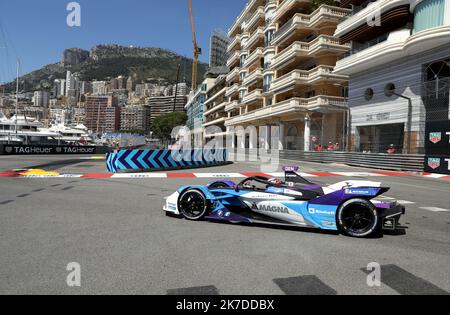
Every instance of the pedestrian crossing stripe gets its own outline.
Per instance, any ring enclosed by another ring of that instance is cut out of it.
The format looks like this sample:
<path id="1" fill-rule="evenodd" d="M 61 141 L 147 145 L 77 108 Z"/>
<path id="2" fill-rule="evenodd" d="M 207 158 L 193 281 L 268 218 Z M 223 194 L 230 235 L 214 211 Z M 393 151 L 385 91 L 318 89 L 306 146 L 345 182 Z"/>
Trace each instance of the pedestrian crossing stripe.
<path id="1" fill-rule="evenodd" d="M 388 287 L 400 295 L 449 295 L 450 293 L 430 282 L 394 264 L 380 265 L 380 281 L 384 286 Z M 288 278 L 279 278 L 273 279 L 273 283 L 286 295 L 331 295 L 344 294 L 347 292 L 340 292 L 315 275 L 305 275 L 301 276 L 296 276 Z M 213 285 L 173 289 L 167 290 L 167 295 L 217 295 L 221 294 L 220 289 Z M 364 274 L 368 275 L 371 273 L 365 268 L 361 268 L 362 273 L 360 278 L 361 282 L 368 286 L 369 294 L 372 289 L 367 283 L 367 278 Z M 376 294 L 380 293 L 377 287 L 373 292 Z"/>

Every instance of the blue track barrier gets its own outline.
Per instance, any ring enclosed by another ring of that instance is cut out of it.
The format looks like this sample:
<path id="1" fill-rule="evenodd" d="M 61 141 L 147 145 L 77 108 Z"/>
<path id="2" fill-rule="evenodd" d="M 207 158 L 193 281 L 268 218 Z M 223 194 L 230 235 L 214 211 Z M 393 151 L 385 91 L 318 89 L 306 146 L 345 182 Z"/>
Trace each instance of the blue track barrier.
<path id="1" fill-rule="evenodd" d="M 228 154 L 227 149 L 196 149 L 192 150 L 120 150 L 115 153 L 108 153 L 106 161 L 108 171 L 115 173 L 122 171 L 155 170 L 165 170 L 183 168 L 193 168 L 220 165 L 228 163 Z"/>

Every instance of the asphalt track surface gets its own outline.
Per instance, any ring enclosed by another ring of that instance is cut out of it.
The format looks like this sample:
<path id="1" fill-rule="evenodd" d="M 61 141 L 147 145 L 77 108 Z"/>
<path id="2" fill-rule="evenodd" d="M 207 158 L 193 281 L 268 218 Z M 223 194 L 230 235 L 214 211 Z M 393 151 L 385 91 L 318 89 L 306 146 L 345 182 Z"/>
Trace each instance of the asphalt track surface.
<path id="1" fill-rule="evenodd" d="M 407 227 L 404 233 L 391 233 L 377 238 L 355 239 L 336 234 L 310 230 L 237 225 L 206 222 L 193 222 L 167 217 L 161 210 L 166 196 L 184 184 L 205 184 L 212 180 L 207 178 L 127 179 L 37 178 L 0 178 L 0 294 L 251 294 L 449 294 L 450 285 L 450 180 L 426 178 L 418 176 L 388 176 L 380 178 L 366 178 L 393 187 L 385 196 L 407 203 L 407 214 L 401 222 Z M 78 156 L 48 156 L 10 157 L 2 156 L 0 160 L 0 172 L 15 169 L 38 168 L 65 173 L 106 173 L 104 161 Z M 202 173 L 221 173 L 260 172 L 259 164 L 248 162 L 198 170 Z M 303 172 L 365 172 L 370 170 L 339 165 L 301 163 Z M 72 261 L 81 265 L 81 287 L 69 288 L 66 282 L 66 267 Z M 368 287 L 366 266 L 372 261 L 382 265 L 382 286 Z M 343 180 L 336 177 L 317 177 L 310 180 L 323 184 L 331 184 Z M 286 161 L 282 164 L 295 164 Z M 182 170 L 173 173 L 187 172 Z"/>

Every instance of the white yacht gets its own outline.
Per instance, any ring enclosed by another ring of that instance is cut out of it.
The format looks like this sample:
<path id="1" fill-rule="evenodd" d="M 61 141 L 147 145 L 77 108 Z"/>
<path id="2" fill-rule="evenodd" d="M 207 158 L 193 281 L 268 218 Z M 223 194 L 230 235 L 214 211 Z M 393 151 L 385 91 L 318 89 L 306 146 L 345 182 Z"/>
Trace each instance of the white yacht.
<path id="1" fill-rule="evenodd" d="M 42 132 L 55 133 L 59 135 L 56 139 L 60 142 L 65 144 L 88 145 L 94 145 L 94 141 L 88 131 L 87 127 L 81 124 L 72 127 L 61 123 L 60 124 L 54 125 L 47 129 L 42 128 L 38 129 Z"/>
<path id="2" fill-rule="evenodd" d="M 8 118 L 0 111 L 0 143 L 7 144 L 50 144 L 55 143 L 60 136 L 60 134 L 55 132 L 39 130 L 44 126 L 40 122 L 35 119 L 19 115 Z"/>

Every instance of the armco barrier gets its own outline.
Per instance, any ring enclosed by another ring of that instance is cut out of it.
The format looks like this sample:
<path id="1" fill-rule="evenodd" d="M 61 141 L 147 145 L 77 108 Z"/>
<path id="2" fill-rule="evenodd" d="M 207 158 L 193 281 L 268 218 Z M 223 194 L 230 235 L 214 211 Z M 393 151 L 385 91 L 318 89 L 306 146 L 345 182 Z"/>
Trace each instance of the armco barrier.
<path id="1" fill-rule="evenodd" d="M 117 152 L 107 154 L 106 162 L 108 171 L 115 173 L 122 171 L 157 170 L 165 170 L 183 168 L 191 168 L 225 164 L 228 162 L 228 153 L 226 149 L 217 149 L 213 150 L 207 149 L 197 149 L 193 150 L 184 150 L 180 151 L 176 150 L 120 150 Z"/>
<path id="2" fill-rule="evenodd" d="M 320 152 L 315 152 L 293 151 L 286 150 L 280 152 L 280 158 L 302 162 L 303 161 L 326 163 L 338 163 L 362 167 L 389 170 L 401 171 L 424 172 L 424 162 L 425 156 L 423 155 L 377 154 L 373 153 L 341 152 L 330 151 Z"/>

